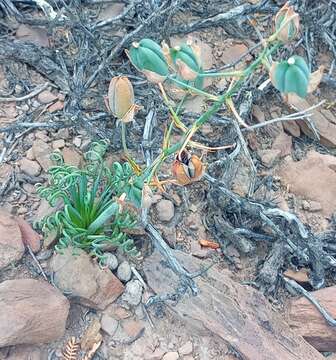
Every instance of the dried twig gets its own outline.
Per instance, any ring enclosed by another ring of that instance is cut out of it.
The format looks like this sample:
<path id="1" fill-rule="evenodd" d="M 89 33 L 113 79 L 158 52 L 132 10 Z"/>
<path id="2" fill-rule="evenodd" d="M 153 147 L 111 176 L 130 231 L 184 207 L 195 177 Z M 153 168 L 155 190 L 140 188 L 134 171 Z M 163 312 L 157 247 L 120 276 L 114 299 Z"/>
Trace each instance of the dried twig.
<path id="1" fill-rule="evenodd" d="M 51 20 L 52 20 L 56 19 L 58 15 L 54 10 L 52 6 L 45 0 L 34 0 L 36 4 L 40 7 L 46 16 Z M 65 19 L 66 18 L 63 13 L 60 17 L 61 19 Z"/>
<path id="2" fill-rule="evenodd" d="M 300 120 L 305 120 L 307 121 L 313 114 L 309 112 L 324 104 L 326 100 L 324 100 L 304 110 L 288 115 L 282 117 L 276 118 L 257 124 L 249 126 L 243 129 L 242 128 L 242 132 L 255 130 L 256 129 L 269 125 L 279 122 L 287 121 Z M 315 132 L 317 131 L 315 128 Z"/>
<path id="3" fill-rule="evenodd" d="M 42 85 L 37 87 L 30 93 L 24 96 L 20 97 L 10 97 L 8 98 L 0 97 L 0 102 L 19 102 L 24 101 L 33 97 L 37 95 L 47 88 L 50 84 L 51 83 L 46 82 L 46 83 Z"/>
<path id="4" fill-rule="evenodd" d="M 330 326 L 335 327 L 336 327 L 336 322 L 333 318 L 325 309 L 314 297 L 312 294 L 307 291 L 300 285 L 295 281 L 284 276 L 282 276 L 282 278 L 285 282 L 288 287 L 307 298 L 317 309 L 321 314 Z"/>
<path id="5" fill-rule="evenodd" d="M 41 265 L 35 256 L 30 246 L 28 244 L 27 246 L 29 253 L 38 267 L 42 275 L 47 282 L 48 280 L 48 279 Z"/>
<path id="6" fill-rule="evenodd" d="M 91 27 L 91 30 L 96 30 L 114 23 L 121 20 L 122 19 L 134 8 L 135 2 L 136 1 L 132 1 L 124 10 L 122 13 L 115 17 L 100 21 Z"/>

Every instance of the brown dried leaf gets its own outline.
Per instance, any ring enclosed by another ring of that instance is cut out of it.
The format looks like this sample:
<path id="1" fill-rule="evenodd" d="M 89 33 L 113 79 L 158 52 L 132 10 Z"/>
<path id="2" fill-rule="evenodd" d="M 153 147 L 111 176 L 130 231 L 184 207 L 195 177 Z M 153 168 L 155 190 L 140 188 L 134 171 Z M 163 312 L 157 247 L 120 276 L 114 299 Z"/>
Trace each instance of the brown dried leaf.
<path id="1" fill-rule="evenodd" d="M 209 240 L 203 239 L 205 240 L 199 240 L 199 244 L 203 247 L 211 248 L 212 249 L 216 249 L 220 248 L 220 245 L 217 243 Z"/>
<path id="2" fill-rule="evenodd" d="M 71 337 L 67 343 L 63 352 L 62 351 L 63 360 L 77 360 L 78 353 L 80 348 L 79 345 L 79 343 L 77 342 L 75 337 Z"/>
<path id="3" fill-rule="evenodd" d="M 102 336 L 100 332 L 101 326 L 100 322 L 98 319 L 94 319 L 89 325 L 82 337 L 80 342 L 82 350 L 87 351 L 88 351 L 93 348 L 94 344 L 99 342 L 102 340 Z"/>
<path id="4" fill-rule="evenodd" d="M 322 64 L 315 72 L 311 73 L 308 86 L 308 93 L 310 93 L 316 90 L 322 79 L 324 70 L 325 68 Z"/>

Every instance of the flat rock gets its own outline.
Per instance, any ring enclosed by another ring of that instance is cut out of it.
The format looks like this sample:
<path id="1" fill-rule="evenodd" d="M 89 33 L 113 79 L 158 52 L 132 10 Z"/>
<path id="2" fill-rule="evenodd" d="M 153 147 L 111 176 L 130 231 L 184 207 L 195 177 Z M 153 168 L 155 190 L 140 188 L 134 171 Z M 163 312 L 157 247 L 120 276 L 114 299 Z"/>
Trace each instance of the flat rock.
<path id="1" fill-rule="evenodd" d="M 284 132 L 281 132 L 275 139 L 273 142 L 272 146 L 272 150 L 279 150 L 280 152 L 280 157 L 282 158 L 291 154 L 292 150 L 292 137 L 288 135 Z"/>
<path id="2" fill-rule="evenodd" d="M 16 261 L 20 260 L 24 253 L 24 246 L 21 233 L 20 228 L 14 216 L 0 209 L 0 269 L 1 269 Z"/>
<path id="3" fill-rule="evenodd" d="M 126 334 L 131 338 L 137 338 L 141 335 L 144 330 L 144 324 L 143 322 L 132 319 L 126 319 L 122 321 L 121 325 Z"/>
<path id="4" fill-rule="evenodd" d="M 232 280 L 229 273 L 215 265 L 207 271 L 206 278 L 200 277 L 194 278 L 199 291 L 197 296 L 185 294 L 176 304 L 170 308 L 176 315 L 190 326 L 191 333 L 193 327 L 199 331 L 205 331 L 220 341 L 230 345 L 245 360 L 295 360 L 299 359 L 312 360 L 321 360 L 325 358 L 305 341 L 302 337 L 293 332 L 280 316 L 273 311 L 271 306 L 263 295 L 251 287 L 238 284 Z M 149 287 L 153 289 L 155 293 L 165 294 L 174 292 L 179 281 L 174 272 L 164 265 L 159 254 L 155 252 L 144 262 L 144 270 Z M 191 256 L 178 251 L 172 251 L 185 269 L 192 273 L 206 266 L 206 262 L 198 260 Z"/>
<path id="5" fill-rule="evenodd" d="M 226 49 L 223 52 L 223 53 L 221 57 L 222 61 L 226 64 L 231 64 L 233 63 L 237 60 L 244 54 L 248 51 L 248 49 L 246 45 L 241 43 L 235 43 L 234 40 L 227 40 L 228 45 Z"/>
<path id="6" fill-rule="evenodd" d="M 8 280 L 0 283 L 0 347 L 21 344 L 32 344 L 47 343 L 58 339 L 63 336 L 70 305 L 66 297 L 57 289 L 46 282 L 32 279 L 22 279 L 18 280 Z"/>
<path id="7" fill-rule="evenodd" d="M 32 150 L 34 157 L 38 162 L 45 172 L 46 171 L 53 165 L 53 164 L 51 160 L 50 159 L 50 155 L 52 152 L 52 148 L 47 143 L 40 139 L 36 139 L 33 144 L 32 146 Z"/>
<path id="8" fill-rule="evenodd" d="M 320 351 L 332 352 L 336 352 L 336 328 L 329 325 L 327 323 L 315 306 L 304 297 L 291 300 L 289 307 L 289 324 L 296 334 L 303 336 L 306 341 Z M 316 291 L 312 292 L 312 294 L 316 300 L 320 303 L 333 318 L 336 318 L 336 304 L 335 300 L 336 296 L 336 286 L 332 286 Z"/>
<path id="9" fill-rule="evenodd" d="M 20 345 L 11 348 L 9 354 L 5 359 L 8 360 L 44 360 L 48 358 L 48 354 L 47 353 L 36 346 L 24 345 Z"/>
<path id="10" fill-rule="evenodd" d="M 281 150 L 277 149 L 271 149 L 267 150 L 260 150 L 259 149 L 258 154 L 260 157 L 262 164 L 268 168 L 271 168 L 280 158 L 281 154 Z"/>
<path id="11" fill-rule="evenodd" d="M 279 171 L 282 184 L 289 187 L 289 191 L 302 197 L 307 200 L 311 200 L 317 202 L 321 205 L 321 212 L 326 216 L 330 216 L 335 212 L 336 206 L 336 158 L 330 155 L 324 155 L 314 151 L 310 151 L 305 158 L 300 161 L 296 162 L 289 158 L 286 158 Z"/>
<path id="12" fill-rule="evenodd" d="M 38 208 L 35 215 L 35 221 L 40 221 L 45 217 L 50 215 L 61 208 L 62 206 L 62 201 L 58 201 L 55 207 L 50 206 L 49 202 L 45 199 L 42 199 Z"/>
<path id="13" fill-rule="evenodd" d="M 23 158 L 20 162 L 20 167 L 22 171 L 26 174 L 30 176 L 37 176 L 39 175 L 41 171 L 41 167 L 37 161 L 26 159 L 28 158 Z"/>
<path id="14" fill-rule="evenodd" d="M 37 98 L 40 103 L 43 104 L 47 104 L 51 102 L 55 101 L 59 98 L 57 96 L 52 93 L 52 92 L 48 90 L 44 90 L 39 94 Z"/>
<path id="15" fill-rule="evenodd" d="M 301 130 L 299 125 L 294 121 L 283 121 L 282 126 L 283 124 L 283 129 L 291 135 L 295 137 L 300 137 L 301 133 Z"/>
<path id="16" fill-rule="evenodd" d="M 101 324 L 102 330 L 106 332 L 109 336 L 113 336 L 115 333 L 118 327 L 119 322 L 110 315 L 105 313 L 104 313 L 101 319 Z"/>
<path id="17" fill-rule="evenodd" d="M 65 164 L 70 165 L 77 167 L 80 167 L 81 162 L 82 158 L 80 154 L 75 150 L 70 148 L 64 148 L 62 151 L 62 153 Z"/>
<path id="18" fill-rule="evenodd" d="M 117 299 L 124 291 L 124 287 L 117 277 L 113 275 L 109 269 L 102 270 L 98 264 L 94 263 L 90 256 L 82 250 L 78 249 L 66 248 L 62 254 L 58 253 L 54 255 L 51 261 L 51 268 L 54 272 L 54 281 L 57 286 L 64 291 L 70 292 L 72 301 L 76 302 L 88 307 L 102 310 Z"/>
<path id="19" fill-rule="evenodd" d="M 336 119 L 332 112 L 321 107 L 314 109 L 309 111 L 312 115 L 311 119 L 314 123 L 318 131 L 320 136 L 320 140 L 321 144 L 331 148 L 336 148 Z M 288 100 L 289 104 L 293 107 L 298 111 L 302 111 L 312 106 L 316 101 L 311 97 L 306 98 L 308 99 L 303 99 L 294 94 L 291 94 Z M 303 132 L 308 136 L 315 138 L 313 132 L 309 127 L 307 121 L 301 120 L 296 122 L 300 127 Z"/>

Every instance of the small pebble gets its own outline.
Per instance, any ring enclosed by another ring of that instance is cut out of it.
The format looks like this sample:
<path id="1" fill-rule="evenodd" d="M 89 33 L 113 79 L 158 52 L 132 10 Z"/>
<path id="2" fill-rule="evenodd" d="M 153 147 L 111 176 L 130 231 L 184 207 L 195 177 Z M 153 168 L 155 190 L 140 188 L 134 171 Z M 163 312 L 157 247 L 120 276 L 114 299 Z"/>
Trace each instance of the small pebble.
<path id="1" fill-rule="evenodd" d="M 117 257 L 113 254 L 108 252 L 105 252 L 104 255 L 103 265 L 108 267 L 109 269 L 113 271 L 113 270 L 117 269 L 118 265 L 118 261 Z"/>
<path id="2" fill-rule="evenodd" d="M 142 297 L 142 293 L 143 289 L 142 285 L 139 280 L 132 280 L 127 283 L 126 286 L 125 290 L 122 296 L 122 301 L 126 302 L 128 305 L 132 306 L 136 306 L 140 304 Z"/>
<path id="3" fill-rule="evenodd" d="M 80 147 L 81 145 L 82 140 L 81 139 L 80 137 L 76 137 L 73 139 L 73 143 L 76 147 Z"/>
<path id="4" fill-rule="evenodd" d="M 180 355 L 185 355 L 183 356 L 191 354 L 193 350 L 193 345 L 191 341 L 189 341 L 187 342 L 183 345 L 180 347 L 178 351 Z"/>
<path id="5" fill-rule="evenodd" d="M 167 352 L 162 358 L 162 360 L 178 360 L 179 358 L 179 356 L 177 352 Z"/>
<path id="6" fill-rule="evenodd" d="M 126 282 L 130 280 L 132 275 L 131 267 L 127 261 L 123 261 L 119 266 L 117 272 L 117 276 L 121 281 Z"/>
<path id="7" fill-rule="evenodd" d="M 167 222 L 171 220 L 174 216 L 174 205 L 172 201 L 164 199 L 161 199 L 156 205 L 156 207 L 158 218 L 161 221 Z"/>
<path id="8" fill-rule="evenodd" d="M 54 149 L 56 150 L 62 148 L 65 146 L 65 141 L 62 139 L 58 139 L 60 140 L 54 140 L 52 143 L 53 150 Z"/>

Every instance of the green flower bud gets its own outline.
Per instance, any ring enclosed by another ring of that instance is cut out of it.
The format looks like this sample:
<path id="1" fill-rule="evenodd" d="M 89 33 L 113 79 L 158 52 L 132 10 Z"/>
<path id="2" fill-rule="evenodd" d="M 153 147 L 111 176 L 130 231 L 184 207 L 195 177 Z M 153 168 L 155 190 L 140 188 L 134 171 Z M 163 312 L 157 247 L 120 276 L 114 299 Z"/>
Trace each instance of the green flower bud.
<path id="1" fill-rule="evenodd" d="M 294 93 L 303 98 L 307 95 L 310 78 L 310 72 L 308 67 L 305 61 L 302 57 L 298 56 L 292 56 L 286 61 L 279 63 L 273 63 L 270 72 L 270 77 L 273 85 L 283 94 Z"/>
<path id="2" fill-rule="evenodd" d="M 159 83 L 164 81 L 168 75 L 169 72 L 167 63 L 161 48 L 158 44 L 153 41 L 149 39 L 142 39 L 139 43 L 135 42 L 132 45 L 129 51 L 125 51 L 134 66 L 140 71 L 144 73 L 147 78 L 150 82 Z"/>
<path id="3" fill-rule="evenodd" d="M 191 46 L 183 44 L 175 47 L 170 50 L 170 54 L 173 62 L 180 77 L 185 80 L 190 81 L 194 81 L 197 77 L 201 71 L 201 67 L 198 59 Z"/>

